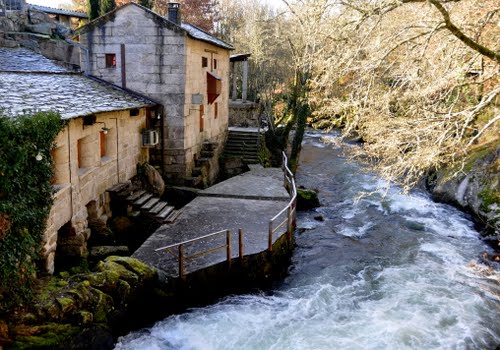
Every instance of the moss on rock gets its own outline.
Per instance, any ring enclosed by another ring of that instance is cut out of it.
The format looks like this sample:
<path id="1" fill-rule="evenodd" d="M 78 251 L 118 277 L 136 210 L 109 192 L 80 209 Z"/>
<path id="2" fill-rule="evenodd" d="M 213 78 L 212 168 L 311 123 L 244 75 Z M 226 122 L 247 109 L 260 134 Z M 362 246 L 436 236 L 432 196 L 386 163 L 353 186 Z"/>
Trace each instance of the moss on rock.
<path id="1" fill-rule="evenodd" d="M 297 192 L 297 209 L 300 210 L 307 210 L 315 208 L 320 206 L 319 197 L 318 199 L 318 194 L 316 191 L 308 189 L 298 189 Z"/>

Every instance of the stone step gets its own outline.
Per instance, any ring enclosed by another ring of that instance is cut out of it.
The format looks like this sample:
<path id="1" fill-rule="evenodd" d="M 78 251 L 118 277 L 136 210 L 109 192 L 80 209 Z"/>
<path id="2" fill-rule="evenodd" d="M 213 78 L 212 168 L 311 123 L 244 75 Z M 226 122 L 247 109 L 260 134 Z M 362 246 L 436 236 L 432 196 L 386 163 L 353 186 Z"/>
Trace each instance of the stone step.
<path id="1" fill-rule="evenodd" d="M 195 166 L 197 167 L 201 167 L 206 164 L 210 162 L 212 160 L 209 158 L 200 158 L 195 161 Z"/>
<path id="2" fill-rule="evenodd" d="M 150 193 L 144 193 L 140 198 L 133 202 L 133 205 L 140 207 L 148 201 L 153 195 Z"/>
<path id="3" fill-rule="evenodd" d="M 171 212 L 170 215 L 168 215 L 166 219 L 163 220 L 164 225 L 165 224 L 169 224 L 172 223 L 178 218 L 181 213 L 181 211 L 179 210 L 175 210 Z"/>
<path id="4" fill-rule="evenodd" d="M 172 206 L 165 206 L 162 211 L 155 216 L 156 218 L 161 220 L 165 220 L 168 216 L 175 208 Z"/>
<path id="5" fill-rule="evenodd" d="M 149 199 L 145 204 L 141 206 L 141 210 L 146 210 L 148 211 L 154 207 L 160 200 L 160 198 L 156 197 L 152 197 L 154 198 Z"/>
<path id="6" fill-rule="evenodd" d="M 258 149 L 257 145 L 227 145 L 225 148 L 225 150 L 243 150 L 258 151 Z"/>
<path id="7" fill-rule="evenodd" d="M 130 185 L 130 183 L 126 182 L 128 183 L 119 183 L 111 187 L 111 188 L 107 190 L 107 192 L 116 193 L 120 192 L 121 191 Z"/>
<path id="8" fill-rule="evenodd" d="M 142 190 L 140 190 L 133 193 L 125 199 L 128 201 L 132 202 L 136 200 L 140 197 L 146 193 L 146 191 Z"/>
<path id="9" fill-rule="evenodd" d="M 204 142 L 202 146 L 202 150 L 205 151 L 209 151 L 214 152 L 216 149 L 218 145 L 218 143 L 214 142 Z"/>
<path id="10" fill-rule="evenodd" d="M 202 184 L 203 180 L 201 175 L 199 176 L 186 177 L 185 182 L 187 187 L 197 187 Z"/>
<path id="11" fill-rule="evenodd" d="M 155 215 L 161 212 L 168 204 L 168 203 L 164 201 L 160 201 L 148 212 Z"/>
<path id="12" fill-rule="evenodd" d="M 201 153 L 201 157 L 206 158 L 212 158 L 214 156 L 214 152 L 212 151 L 206 151 L 202 150 Z"/>

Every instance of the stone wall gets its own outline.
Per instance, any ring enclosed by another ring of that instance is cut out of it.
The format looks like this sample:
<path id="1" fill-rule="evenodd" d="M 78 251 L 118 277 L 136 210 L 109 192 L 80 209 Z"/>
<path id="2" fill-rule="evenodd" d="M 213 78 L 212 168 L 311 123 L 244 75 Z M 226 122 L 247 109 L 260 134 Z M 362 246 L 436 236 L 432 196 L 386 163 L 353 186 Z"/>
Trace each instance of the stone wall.
<path id="1" fill-rule="evenodd" d="M 248 101 L 244 102 L 240 100 L 231 100 L 229 103 L 229 126 L 240 127 L 259 127 L 260 120 L 259 119 L 259 113 L 258 104 L 254 102 Z"/>
<path id="2" fill-rule="evenodd" d="M 108 189 L 119 182 L 127 181 L 136 174 L 136 164 L 148 161 L 148 154 L 147 149 L 142 148 L 141 130 L 146 127 L 146 109 L 141 109 L 138 116 L 130 116 L 130 110 L 96 114 L 96 123 L 90 126 L 84 126 L 82 118 L 72 119 L 56 139 L 57 147 L 52 153 L 55 164 L 54 189 L 54 203 L 49 216 L 44 241 L 44 248 L 45 266 L 48 272 L 54 272 L 54 259 L 57 251 L 64 249 L 74 255 L 86 256 L 86 243 L 90 234 L 88 226 L 89 207 L 96 218 L 101 218 L 105 221 L 110 214 Z M 62 227 L 66 227 L 64 233 L 67 237 L 57 236 Z M 103 126 L 109 129 L 107 134 L 100 135 Z M 58 246 L 58 242 L 66 247 Z"/>
<path id="3" fill-rule="evenodd" d="M 163 156 L 154 158 L 163 160 L 163 176 L 170 184 L 183 184 L 186 177 L 190 176 L 196 160 L 200 155 L 203 141 L 220 140 L 226 132 L 228 116 L 227 104 L 229 65 L 229 51 L 198 40 L 190 39 L 184 30 L 173 24 L 165 21 L 153 13 L 134 5 L 129 5 L 121 8 L 109 16 L 102 18 L 82 31 L 80 35 L 80 42 L 89 49 L 91 74 L 120 86 L 125 82 L 127 88 L 145 95 L 163 105 Z M 214 117 L 214 105 L 207 104 L 206 79 L 207 68 L 202 68 L 202 56 L 218 60 L 218 66 L 214 73 L 224 78 L 222 92 L 216 102 L 218 106 L 218 118 Z M 205 125 L 203 133 L 199 129 L 200 104 L 193 104 L 192 96 L 196 94 L 202 94 L 205 111 Z M 106 64 L 106 55 L 114 55 L 108 57 L 108 61 L 114 59 L 116 64 L 111 66 Z M 216 51 L 214 55 L 205 50 Z M 82 55 L 82 63 L 86 58 Z"/>
<path id="4" fill-rule="evenodd" d="M 230 65 L 229 60 L 229 51 L 201 41 L 187 38 L 186 91 L 184 110 L 185 118 L 184 145 L 188 162 L 187 174 L 190 174 L 194 165 L 194 159 L 199 159 L 202 148 L 203 142 L 209 142 L 218 144 L 214 150 L 214 156 L 210 168 L 207 181 L 211 183 L 218 174 L 219 170 L 218 163 L 218 156 L 223 148 L 227 134 L 229 111 L 228 106 L 229 86 L 228 81 Z M 222 79 L 221 93 L 213 103 L 209 104 L 207 95 L 207 72 L 211 72 Z M 202 95 L 202 104 L 192 104 L 194 95 Z M 203 109 L 203 130 L 200 129 L 200 109 Z M 202 57 L 207 59 L 207 67 L 202 67 Z"/>
<path id="5" fill-rule="evenodd" d="M 185 50 L 185 32 L 173 24 L 166 28 L 163 22 L 159 23 L 155 15 L 136 6 L 125 6 L 115 13 L 113 18 L 90 28 L 80 35 L 80 42 L 89 49 L 90 63 L 90 73 L 104 80 L 120 86 L 124 81 L 127 88 L 145 95 L 163 105 L 164 109 L 163 114 L 164 121 L 163 136 L 166 177 L 174 179 L 185 176 L 186 161 L 184 149 L 184 109 L 185 63 L 186 59 Z M 106 55 L 115 55 L 116 66 L 106 67 Z M 85 57 L 82 52 L 81 61 L 85 62 Z M 122 49 L 124 53 L 125 63 L 122 59 Z"/>

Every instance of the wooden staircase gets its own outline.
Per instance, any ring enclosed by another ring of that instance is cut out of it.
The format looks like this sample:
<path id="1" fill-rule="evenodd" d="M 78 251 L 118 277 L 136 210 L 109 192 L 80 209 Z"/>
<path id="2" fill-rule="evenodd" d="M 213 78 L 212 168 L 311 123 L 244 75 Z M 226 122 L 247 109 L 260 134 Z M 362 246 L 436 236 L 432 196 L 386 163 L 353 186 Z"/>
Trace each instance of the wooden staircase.
<path id="1" fill-rule="evenodd" d="M 119 183 L 107 190 L 113 198 L 123 201 L 135 211 L 137 211 L 144 215 L 157 221 L 162 224 L 173 223 L 180 213 L 181 212 L 177 210 L 167 202 L 142 189 L 135 188 L 129 181 L 125 183 Z"/>
<path id="2" fill-rule="evenodd" d="M 224 151 L 224 155 L 228 157 L 235 157 L 233 156 L 241 157 L 244 162 L 248 164 L 259 164 L 259 159 L 258 155 L 259 151 L 259 140 L 261 135 L 259 131 L 251 129 L 245 131 L 243 128 L 239 128 L 235 130 L 229 130 L 228 139 L 226 143 Z"/>

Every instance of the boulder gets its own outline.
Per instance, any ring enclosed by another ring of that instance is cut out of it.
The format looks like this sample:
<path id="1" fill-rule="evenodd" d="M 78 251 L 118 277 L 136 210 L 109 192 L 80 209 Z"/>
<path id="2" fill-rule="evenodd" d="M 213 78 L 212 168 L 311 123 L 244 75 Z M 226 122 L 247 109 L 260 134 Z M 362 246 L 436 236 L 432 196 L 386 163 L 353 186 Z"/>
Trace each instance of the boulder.
<path id="1" fill-rule="evenodd" d="M 309 210 L 320 206 L 319 198 L 318 197 L 318 193 L 314 190 L 307 189 L 303 188 L 299 188 L 298 190 L 297 188 L 297 210 Z"/>
<path id="2" fill-rule="evenodd" d="M 94 246 L 90 251 L 90 257 L 94 259 L 102 260 L 108 257 L 113 255 L 120 256 L 126 256 L 130 255 L 129 247 L 125 246 Z"/>
<path id="3" fill-rule="evenodd" d="M 56 25 L 53 23 L 40 23 L 38 24 L 31 24 L 26 25 L 26 30 L 33 33 L 41 34 L 49 36 L 53 35 L 56 29 Z"/>
<path id="4" fill-rule="evenodd" d="M 159 172 L 151 165 L 147 163 L 143 165 L 143 169 L 144 175 L 143 180 L 145 187 L 155 195 L 161 197 L 165 190 L 165 184 L 163 179 Z"/>
<path id="5" fill-rule="evenodd" d="M 490 146 L 487 145 L 472 152 L 469 157 L 465 162 L 462 169 L 444 169 L 436 174 L 434 181 L 428 181 L 434 199 L 454 205 L 471 213 L 480 222 L 485 224 L 484 234 L 498 236 L 500 233 L 500 175 L 498 171 L 500 164 L 499 156 L 500 154 L 500 147 Z M 458 172 L 459 176 L 451 176 Z"/>

